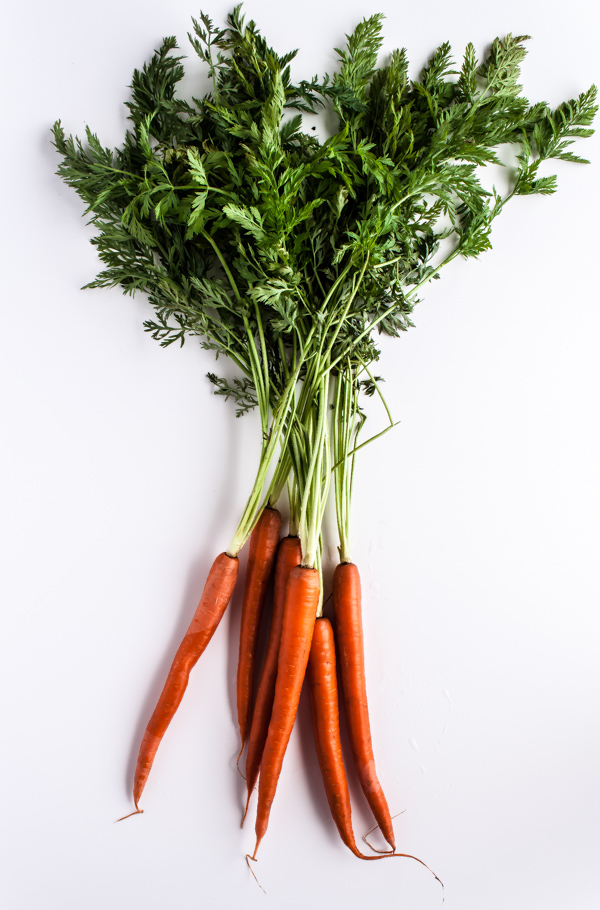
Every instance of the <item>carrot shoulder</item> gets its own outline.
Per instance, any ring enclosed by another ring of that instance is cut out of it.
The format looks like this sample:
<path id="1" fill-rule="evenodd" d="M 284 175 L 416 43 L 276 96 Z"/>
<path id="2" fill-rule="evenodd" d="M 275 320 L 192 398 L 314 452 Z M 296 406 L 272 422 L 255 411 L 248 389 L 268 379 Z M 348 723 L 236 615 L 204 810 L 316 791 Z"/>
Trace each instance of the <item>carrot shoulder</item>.
<path id="1" fill-rule="evenodd" d="M 341 675 L 351 747 L 360 783 L 375 818 L 387 842 L 395 850 L 395 839 L 389 808 L 376 772 L 373 752 L 365 682 L 364 651 L 361 606 L 361 587 L 358 569 L 354 563 L 340 563 L 335 570 L 333 580 L 333 602 Z"/>
<path id="2" fill-rule="evenodd" d="M 148 724 L 140 747 L 134 779 L 133 795 L 136 809 L 150 772 L 159 744 L 183 697 L 192 669 L 210 641 L 224 613 L 234 589 L 238 572 L 238 559 L 222 552 L 215 560 L 209 572 L 201 598 L 192 620 L 176 653 L 160 697 Z"/>
<path id="3" fill-rule="evenodd" d="M 246 813 L 248 808 L 250 797 L 257 780 L 272 712 L 277 673 L 278 659 L 283 620 L 287 582 L 292 569 L 301 563 L 302 557 L 300 541 L 298 537 L 289 536 L 281 540 L 278 548 L 275 568 L 272 617 L 265 659 L 257 690 L 248 739 L 248 748 L 245 765 L 247 788 Z"/>
<path id="4" fill-rule="evenodd" d="M 242 608 L 237 679 L 237 702 L 238 720 L 242 751 L 247 737 L 251 707 L 252 687 L 260 619 L 277 550 L 281 527 L 281 515 L 278 510 L 267 507 L 263 510 L 250 538 L 249 553 L 246 573 Z"/>
<path id="5" fill-rule="evenodd" d="M 316 569 L 298 566 L 290 571 L 286 592 L 284 613 L 272 714 L 262 759 L 259 785 L 256 827 L 256 843 L 253 858 L 267 829 L 271 809 L 285 753 L 295 720 L 310 650 L 320 593 L 319 573 Z"/>

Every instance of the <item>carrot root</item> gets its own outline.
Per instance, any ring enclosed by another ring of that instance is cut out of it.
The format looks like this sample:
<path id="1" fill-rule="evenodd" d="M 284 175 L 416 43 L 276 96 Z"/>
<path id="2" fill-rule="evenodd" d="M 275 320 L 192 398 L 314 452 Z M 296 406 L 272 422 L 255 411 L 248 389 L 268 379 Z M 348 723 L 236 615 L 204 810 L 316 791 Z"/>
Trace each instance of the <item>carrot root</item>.
<path id="1" fill-rule="evenodd" d="M 236 763 L 236 767 L 238 772 L 243 779 L 246 780 L 246 777 L 241 770 L 239 765 L 241 757 L 243 752 L 244 747 L 244 743 L 242 745 L 237 756 Z"/>
<path id="2" fill-rule="evenodd" d="M 297 566 L 290 571 L 287 586 L 272 714 L 262 759 L 255 830 L 257 839 L 253 858 L 267 829 L 270 814 L 284 757 L 295 720 L 309 657 L 320 593 L 320 583 L 319 572 L 315 569 L 302 566 Z"/>
<path id="3" fill-rule="evenodd" d="M 199 604 L 175 655 L 160 697 L 146 728 L 139 751 L 134 779 L 133 798 L 136 809 L 148 778 L 159 745 L 182 699 L 188 683 L 190 672 L 209 643 L 223 615 L 231 597 L 237 577 L 239 563 L 237 558 L 222 552 L 215 560 L 209 572 Z"/>
<path id="4" fill-rule="evenodd" d="M 265 658 L 257 690 L 249 733 L 245 767 L 248 797 L 244 817 L 247 813 L 250 797 L 256 785 L 272 712 L 277 673 L 278 659 L 288 577 L 292 569 L 300 564 L 302 559 L 301 545 L 298 537 L 288 536 L 281 540 L 277 551 L 274 578 L 272 617 Z"/>
<path id="5" fill-rule="evenodd" d="M 339 649 L 341 675 L 351 747 L 357 772 L 362 789 L 385 839 L 395 851 L 395 838 L 389 808 L 382 788 L 376 773 L 371 736 L 365 678 L 360 576 L 355 563 L 339 563 L 334 572 L 333 581 L 333 595 L 336 636 Z"/>
<path id="6" fill-rule="evenodd" d="M 250 861 L 257 862 L 256 856 L 251 856 L 248 854 L 246 854 L 246 861 L 249 868 L 256 882 L 261 889 L 265 894 L 267 893 L 263 886 L 260 883 L 254 871 L 250 865 Z"/>
<path id="7" fill-rule="evenodd" d="M 368 839 L 368 835 L 380 827 L 377 823 L 364 835 L 362 836 L 362 840 L 366 843 L 373 852 L 384 855 L 388 855 L 393 854 L 396 850 L 381 850 L 376 848 L 372 845 Z M 407 810 L 401 810 L 401 812 L 395 814 L 392 818 L 393 819 L 404 813 Z"/>
<path id="8" fill-rule="evenodd" d="M 115 823 L 124 820 L 137 814 L 143 814 L 145 810 L 141 809 L 140 809 L 136 806 L 136 810 L 132 812 L 118 819 L 117 819 Z"/>
<path id="9" fill-rule="evenodd" d="M 237 678 L 237 707 L 241 746 L 239 760 L 245 745 L 251 718 L 252 688 L 260 619 L 278 546 L 282 519 L 278 510 L 266 506 L 251 533 L 242 607 Z"/>

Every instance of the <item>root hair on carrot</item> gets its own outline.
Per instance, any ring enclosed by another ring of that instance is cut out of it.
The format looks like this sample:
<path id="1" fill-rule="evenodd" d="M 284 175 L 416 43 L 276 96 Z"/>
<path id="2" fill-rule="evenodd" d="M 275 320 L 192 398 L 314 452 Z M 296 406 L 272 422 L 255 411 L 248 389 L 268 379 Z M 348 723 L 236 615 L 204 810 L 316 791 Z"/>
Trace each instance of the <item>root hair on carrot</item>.
<path id="1" fill-rule="evenodd" d="M 443 882 L 435 872 L 422 860 L 415 856 L 410 854 L 393 852 L 393 854 L 388 854 L 389 858 L 395 857 L 408 858 L 414 860 L 426 868 L 440 884 L 442 889 L 442 905 L 445 900 L 445 887 Z M 387 857 L 380 857 L 383 859 Z M 375 860 L 377 857 L 373 857 Z"/>
<path id="2" fill-rule="evenodd" d="M 250 865 L 250 861 L 257 862 L 257 857 L 246 854 L 245 858 L 249 869 L 253 876 L 256 882 L 266 896 L 266 891 L 259 881 L 254 871 Z"/>
<path id="3" fill-rule="evenodd" d="M 383 855 L 391 855 L 396 852 L 393 850 L 380 850 L 376 848 L 372 845 L 368 839 L 368 837 L 372 832 L 381 827 L 376 823 L 364 836 L 363 834 L 362 839 L 373 852 Z M 405 812 L 407 810 L 402 810 L 391 817 L 394 819 Z"/>
<path id="4" fill-rule="evenodd" d="M 144 809 L 140 809 L 136 806 L 136 810 L 116 820 L 115 823 L 119 822 L 135 815 L 144 813 Z"/>
<path id="5" fill-rule="evenodd" d="M 246 780 L 246 776 L 244 774 L 241 770 L 239 765 L 240 761 L 244 748 L 245 742 L 241 747 L 236 760 L 236 767 L 238 772 L 243 779 Z"/>

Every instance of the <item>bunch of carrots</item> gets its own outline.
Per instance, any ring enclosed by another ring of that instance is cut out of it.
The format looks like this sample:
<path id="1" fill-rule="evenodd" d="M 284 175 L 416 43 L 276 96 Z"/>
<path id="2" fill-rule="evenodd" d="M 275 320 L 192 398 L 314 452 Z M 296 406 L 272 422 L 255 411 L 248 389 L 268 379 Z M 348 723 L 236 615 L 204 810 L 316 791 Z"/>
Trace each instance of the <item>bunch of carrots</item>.
<path id="1" fill-rule="evenodd" d="M 209 70 L 210 90 L 202 98 L 182 99 L 175 91 L 184 73 L 174 37 L 165 39 L 148 64 L 134 72 L 128 109 L 131 127 L 120 150 L 106 149 L 88 128 L 85 144 L 54 124 L 54 142 L 62 158 L 58 174 L 83 197 L 97 234 L 93 241 L 104 267 L 90 287 L 121 286 L 125 293 L 145 292 L 156 313 L 144 326 L 163 346 L 197 336 L 202 346 L 228 357 L 238 371 L 233 381 L 208 373 L 218 395 L 236 400 L 238 415 L 257 407 L 261 421 L 256 478 L 229 548 L 215 559 L 194 616 L 179 647 L 140 746 L 132 793 L 136 812 L 161 741 L 183 697 L 191 671 L 213 636 L 235 589 L 240 549 L 250 541 L 241 620 L 237 686 L 240 762 L 245 748 L 246 816 L 258 780 L 254 859 L 265 835 L 304 680 L 308 676 L 317 751 L 331 814 L 344 844 L 362 860 L 398 855 L 389 808 L 375 769 L 365 685 L 360 575 L 350 555 L 350 521 L 355 459 L 358 451 L 395 425 L 372 366 L 378 359 L 377 334 L 399 337 L 408 327 L 421 289 L 457 257 L 474 258 L 490 248 L 491 224 L 513 197 L 555 192 L 556 178 L 538 173 L 546 160 L 583 161 L 569 149 L 574 139 L 590 135 L 597 104 L 595 87 L 552 110 L 545 103 L 529 104 L 518 83 L 526 36 L 497 38 L 481 61 L 469 43 L 460 70 L 455 70 L 448 44 L 439 46 L 417 79 L 409 79 L 406 52 L 398 49 L 379 67 L 382 17 L 378 14 L 361 21 L 338 54 L 340 67 L 334 75 L 293 84 L 289 66 L 296 52 L 279 56 L 237 6 L 221 30 L 205 14 L 194 20 L 190 43 Z M 390 852 L 367 857 L 356 847 L 339 731 L 339 671 L 356 774 Z M 340 559 L 333 574 L 333 623 L 323 615 L 323 514 L 332 490 L 336 509 Z M 506 192 L 484 188 L 485 166 L 501 163 L 496 150 L 509 144 L 517 157 Z M 388 419 L 384 430 L 359 443 L 366 416 L 361 402 L 364 395 L 380 397 Z M 255 693 L 258 629 L 271 578 L 273 582 L 273 608 L 266 654 Z M 337 116 L 337 131 L 322 140 L 302 120 L 329 108 Z M 287 491 L 290 527 L 284 538 L 278 504 Z"/>

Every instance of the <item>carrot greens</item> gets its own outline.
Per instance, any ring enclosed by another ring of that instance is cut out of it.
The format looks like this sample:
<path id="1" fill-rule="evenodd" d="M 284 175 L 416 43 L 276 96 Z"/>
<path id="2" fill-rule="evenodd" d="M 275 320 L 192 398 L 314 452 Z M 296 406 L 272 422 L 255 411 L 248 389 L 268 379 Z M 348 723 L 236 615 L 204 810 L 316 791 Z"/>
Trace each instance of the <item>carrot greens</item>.
<path id="1" fill-rule="evenodd" d="M 129 128 L 119 149 L 106 148 L 88 127 L 84 141 L 66 135 L 59 120 L 53 126 L 54 144 L 62 159 L 57 172 L 84 200 L 102 269 L 86 288 L 119 287 L 127 294 L 144 293 L 153 309 L 143 328 L 164 347 L 193 338 L 204 348 L 230 360 L 238 372 L 231 380 L 208 371 L 216 395 L 234 401 L 237 417 L 257 408 L 260 422 L 255 481 L 226 555 L 235 559 L 268 505 L 273 509 L 287 488 L 291 538 L 299 534 L 304 572 L 294 570 L 296 624 L 302 627 L 301 677 L 310 651 L 312 619 L 301 611 L 322 612 L 323 515 L 333 482 L 342 565 L 350 564 L 350 511 L 356 453 L 395 425 L 373 365 L 380 359 L 379 336 L 398 337 L 412 326 L 411 316 L 424 288 L 458 258 L 475 258 L 490 249 L 492 224 L 515 196 L 554 194 L 557 177 L 542 172 L 546 161 L 585 162 L 570 149 L 575 140 L 591 135 L 597 95 L 595 86 L 555 108 L 526 100 L 519 82 L 527 36 L 498 37 L 481 60 L 470 43 L 458 70 L 446 42 L 434 52 L 417 79 L 410 78 L 406 50 L 396 50 L 380 65 L 383 16 L 373 15 L 360 22 L 339 50 L 335 73 L 294 83 L 291 68 L 296 51 L 278 55 L 237 5 L 221 30 L 204 14 L 192 21 L 191 46 L 208 70 L 209 91 L 201 97 L 183 98 L 176 92 L 185 73 L 175 37 L 167 37 L 143 67 L 134 71 L 128 108 Z M 271 647 L 268 696 L 276 704 L 267 741 L 273 776 L 260 793 L 261 840 L 283 755 L 272 746 L 286 710 L 285 737 L 289 736 L 296 707 L 286 706 L 284 689 L 273 685 L 277 641 Z M 344 678 L 348 712 L 351 716 L 353 692 L 364 698 L 362 668 L 359 593 L 354 592 L 353 631 L 342 632 L 356 667 L 355 679 Z M 358 438 L 366 418 L 361 396 L 378 395 L 388 418 L 384 429 L 365 440 Z M 505 170 L 507 190 L 485 188 L 486 167 L 501 165 L 506 146 L 513 150 L 513 165 Z M 366 709 L 355 725 L 353 747 L 358 764 L 371 756 Z M 326 139 L 303 127 L 303 114 L 331 113 L 336 126 Z M 386 803 L 378 781 L 359 768 L 363 785 L 378 807 Z M 294 618 L 284 620 L 286 659 L 294 661 Z M 298 697 L 302 680 L 280 662 L 277 668 Z M 394 848 L 391 820 L 378 809 L 389 843 Z M 175 679 L 181 696 L 189 669 Z M 170 720 L 161 706 L 160 736 Z M 210 601 L 206 615 L 222 615 Z"/>

